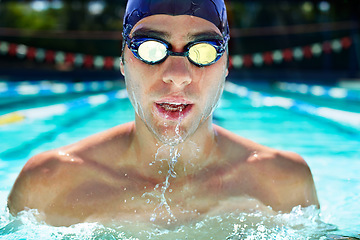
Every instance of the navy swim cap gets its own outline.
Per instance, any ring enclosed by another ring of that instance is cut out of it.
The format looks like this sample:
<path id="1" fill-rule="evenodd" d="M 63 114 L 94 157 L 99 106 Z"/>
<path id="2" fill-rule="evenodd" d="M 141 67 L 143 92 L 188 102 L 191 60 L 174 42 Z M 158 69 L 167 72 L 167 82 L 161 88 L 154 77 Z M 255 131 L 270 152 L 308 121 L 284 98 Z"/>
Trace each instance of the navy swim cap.
<path id="1" fill-rule="evenodd" d="M 158 14 L 177 15 L 189 15 L 199 17 L 209 21 L 218 27 L 224 37 L 229 38 L 229 28 L 224 0 L 128 0 L 123 22 L 123 34 L 124 38 L 129 35 L 135 24 L 142 19 L 149 16 Z"/>

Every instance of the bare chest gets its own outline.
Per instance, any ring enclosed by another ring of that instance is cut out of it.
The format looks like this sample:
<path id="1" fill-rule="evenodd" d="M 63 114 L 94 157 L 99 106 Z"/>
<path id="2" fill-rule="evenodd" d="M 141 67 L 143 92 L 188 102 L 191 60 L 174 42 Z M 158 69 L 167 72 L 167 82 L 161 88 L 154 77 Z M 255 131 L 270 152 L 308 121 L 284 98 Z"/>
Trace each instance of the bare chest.
<path id="1" fill-rule="evenodd" d="M 228 197 L 226 192 L 222 191 L 222 181 L 220 177 L 200 178 L 189 178 L 185 180 L 180 180 L 173 178 L 166 178 L 162 181 L 144 180 L 138 176 L 130 177 L 119 179 L 112 179 L 112 181 L 105 181 L 101 178 L 84 181 L 75 185 L 53 203 L 53 209 L 57 209 L 58 214 L 71 218 L 76 219 L 80 222 L 85 221 L 104 221 L 117 219 L 120 220 L 137 220 L 146 221 L 163 224 L 181 222 L 181 223 L 198 219 L 219 207 L 222 201 Z"/>

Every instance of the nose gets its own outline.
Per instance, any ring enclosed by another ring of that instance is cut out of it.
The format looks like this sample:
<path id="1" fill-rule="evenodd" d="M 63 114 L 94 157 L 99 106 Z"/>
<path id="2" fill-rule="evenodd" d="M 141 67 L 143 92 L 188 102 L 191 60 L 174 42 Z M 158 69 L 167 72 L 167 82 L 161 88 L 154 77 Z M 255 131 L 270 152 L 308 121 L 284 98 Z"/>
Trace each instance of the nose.
<path id="1" fill-rule="evenodd" d="M 164 65 L 165 63 L 165 68 L 162 76 L 163 82 L 170 84 L 171 83 L 177 86 L 178 87 L 182 87 L 188 85 L 192 82 L 192 78 L 191 69 L 190 63 L 186 57 L 178 56 L 170 56 L 165 60 Z"/>

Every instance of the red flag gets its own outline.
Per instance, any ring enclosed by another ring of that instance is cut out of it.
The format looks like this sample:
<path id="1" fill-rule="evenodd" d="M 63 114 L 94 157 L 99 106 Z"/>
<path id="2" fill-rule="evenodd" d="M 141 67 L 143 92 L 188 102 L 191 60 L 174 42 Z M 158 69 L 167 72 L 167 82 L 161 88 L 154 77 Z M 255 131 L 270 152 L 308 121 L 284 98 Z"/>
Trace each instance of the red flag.
<path id="1" fill-rule="evenodd" d="M 310 46 L 306 46 L 302 48 L 304 57 L 307 58 L 311 58 L 312 57 L 312 53 L 311 48 Z"/>
<path id="2" fill-rule="evenodd" d="M 104 62 L 104 68 L 109 69 L 113 68 L 114 62 L 113 58 L 111 57 L 105 57 Z"/>
<path id="3" fill-rule="evenodd" d="M 71 65 L 74 64 L 75 57 L 73 53 L 66 53 L 65 58 L 65 62 L 71 64 Z"/>
<path id="4" fill-rule="evenodd" d="M 263 54 L 263 57 L 265 64 L 270 65 L 273 63 L 273 59 L 272 52 L 268 52 L 270 51 L 266 52 Z"/>
<path id="5" fill-rule="evenodd" d="M 284 59 L 286 59 L 284 60 L 288 62 L 292 61 L 293 57 L 293 53 L 291 49 L 290 48 L 286 48 L 288 49 L 283 50 L 282 54 Z"/>
<path id="6" fill-rule="evenodd" d="M 231 55 L 229 58 L 229 60 L 228 69 L 232 69 L 233 65 L 233 63 L 232 65 L 233 59 Z"/>
<path id="7" fill-rule="evenodd" d="M 323 43 L 322 46 L 324 53 L 327 53 L 328 54 L 332 52 L 332 50 L 331 43 L 328 41 L 327 41 Z"/>
<path id="8" fill-rule="evenodd" d="M 15 56 L 17 51 L 17 44 L 12 43 L 12 44 L 9 45 L 9 49 L 8 52 L 10 56 Z"/>
<path id="9" fill-rule="evenodd" d="M 26 55 L 28 59 L 33 60 L 35 57 L 36 53 L 36 49 L 33 47 L 29 47 L 27 51 L 27 55 Z"/>
<path id="10" fill-rule="evenodd" d="M 88 68 L 91 68 L 93 65 L 93 56 L 89 55 L 87 55 L 84 57 L 84 61 L 83 65 Z"/>
<path id="11" fill-rule="evenodd" d="M 251 67 L 253 63 L 252 56 L 253 55 L 247 54 L 249 55 L 245 55 L 243 59 L 244 61 L 244 65 L 249 68 L 250 67 Z"/>
<path id="12" fill-rule="evenodd" d="M 45 56 L 45 61 L 49 63 L 54 61 L 55 56 L 55 52 L 51 50 L 47 50 Z"/>
<path id="13" fill-rule="evenodd" d="M 344 49 L 349 48 L 351 46 L 352 42 L 352 41 L 350 37 L 345 37 L 341 39 L 341 44 Z"/>

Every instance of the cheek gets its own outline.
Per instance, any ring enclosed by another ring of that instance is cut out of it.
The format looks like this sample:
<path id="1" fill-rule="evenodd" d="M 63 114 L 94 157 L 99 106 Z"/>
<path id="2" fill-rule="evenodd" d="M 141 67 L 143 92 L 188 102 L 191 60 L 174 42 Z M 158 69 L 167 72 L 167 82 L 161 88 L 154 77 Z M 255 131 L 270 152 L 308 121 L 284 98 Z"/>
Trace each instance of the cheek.
<path id="1" fill-rule="evenodd" d="M 204 105 L 210 108 L 214 108 L 222 94 L 227 74 L 227 71 L 226 62 L 222 63 L 221 61 L 221 64 L 213 66 L 212 68 L 209 68 L 206 74 L 202 80 L 201 86 L 199 86 L 200 90 L 204 96 Z"/>
<path id="2" fill-rule="evenodd" d="M 225 82 L 226 77 L 228 72 L 226 65 L 226 63 L 219 62 L 219 65 L 209 66 L 206 73 L 203 77 L 201 82 L 201 86 L 200 88 L 205 90 L 206 89 L 212 92 L 216 92 L 217 90 L 218 89 L 222 87 Z"/>

